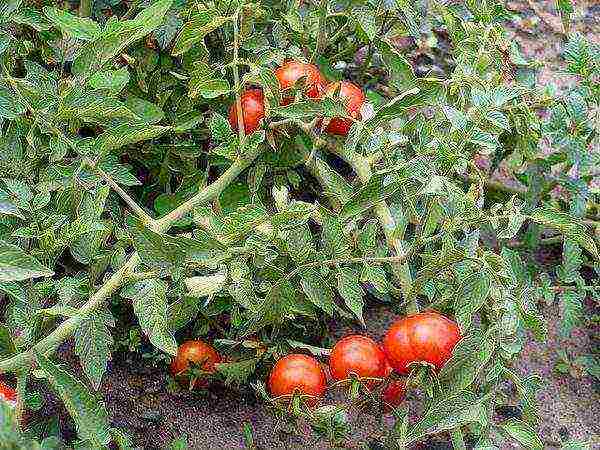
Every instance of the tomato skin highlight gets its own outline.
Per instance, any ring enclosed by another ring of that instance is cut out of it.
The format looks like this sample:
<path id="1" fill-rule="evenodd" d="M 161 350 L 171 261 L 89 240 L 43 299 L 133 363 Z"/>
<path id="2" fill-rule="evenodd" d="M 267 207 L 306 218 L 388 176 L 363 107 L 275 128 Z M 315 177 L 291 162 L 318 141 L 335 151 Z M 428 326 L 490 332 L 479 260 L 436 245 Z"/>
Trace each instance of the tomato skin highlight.
<path id="1" fill-rule="evenodd" d="M 17 395 L 16 391 L 9 386 L 4 383 L 5 382 L 0 381 L 0 398 L 6 402 L 14 408 L 17 402 Z"/>
<path id="2" fill-rule="evenodd" d="M 264 95 L 262 89 L 248 89 L 243 92 L 240 98 L 245 133 L 250 134 L 259 129 L 261 120 L 265 117 L 264 100 Z M 236 101 L 231 106 L 229 112 L 229 122 L 233 130 L 238 130 L 238 123 Z"/>
<path id="3" fill-rule="evenodd" d="M 317 67 L 312 64 L 303 63 L 298 61 L 291 60 L 286 62 L 275 70 L 275 74 L 282 90 L 287 90 L 294 86 L 300 78 L 305 77 L 305 91 L 308 98 L 319 98 L 324 94 L 327 84 L 327 82 Z M 293 97 L 286 97 L 284 96 L 281 103 L 283 105 L 287 105 L 293 102 Z"/>
<path id="4" fill-rule="evenodd" d="M 186 373 L 190 366 L 190 362 L 199 364 L 202 370 L 209 373 L 214 373 L 216 369 L 215 365 L 223 360 L 218 352 L 210 345 L 200 340 L 190 340 L 183 343 L 178 349 L 177 354 L 170 366 L 170 371 L 173 377 L 183 382 L 189 383 L 189 378 Z M 208 384 L 207 380 L 201 379 L 195 379 L 192 388 L 196 389 L 206 387 Z"/>
<path id="5" fill-rule="evenodd" d="M 344 81 L 329 84 L 326 90 L 326 94 L 333 94 L 339 90 L 339 97 L 345 102 L 347 115 L 356 119 L 361 119 L 361 110 L 366 98 L 361 88 L 352 82 Z M 324 131 L 334 135 L 346 136 L 351 128 L 353 121 L 349 119 L 335 117 L 330 120 Z"/>
<path id="6" fill-rule="evenodd" d="M 352 374 L 360 378 L 384 378 L 386 375 L 386 367 L 387 363 L 385 355 L 378 344 L 368 337 L 360 335 L 350 335 L 339 340 L 332 349 L 329 359 L 329 365 L 332 378 L 336 380 L 344 380 L 350 378 Z M 366 384 L 372 384 L 372 381 Z"/>
<path id="7" fill-rule="evenodd" d="M 398 319 L 389 329 L 384 338 L 383 343 L 384 350 L 391 366 L 398 372 L 402 374 L 407 374 L 409 370 L 407 366 L 414 362 L 425 362 L 433 365 L 437 370 L 441 369 L 450 357 L 455 346 L 461 337 L 458 325 L 446 317 L 436 312 L 430 311 L 415 314 Z"/>
<path id="8" fill-rule="evenodd" d="M 308 400 L 307 404 L 311 406 L 315 405 L 317 400 L 323 397 L 326 389 L 326 378 L 325 373 L 319 363 L 315 358 L 302 354 L 290 354 L 278 360 L 272 370 L 269 377 L 268 382 L 269 390 L 274 397 L 278 397 L 286 395 L 291 395 L 297 392 L 315 397 Z"/>

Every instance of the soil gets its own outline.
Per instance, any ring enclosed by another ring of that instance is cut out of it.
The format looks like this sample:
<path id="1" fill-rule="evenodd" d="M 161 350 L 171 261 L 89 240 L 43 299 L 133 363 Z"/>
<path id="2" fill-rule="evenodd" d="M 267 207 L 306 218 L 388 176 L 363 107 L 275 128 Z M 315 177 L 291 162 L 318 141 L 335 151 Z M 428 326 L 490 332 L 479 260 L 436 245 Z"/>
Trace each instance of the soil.
<path id="1" fill-rule="evenodd" d="M 218 387 L 206 393 L 173 392 L 164 366 L 155 367 L 150 360 L 128 355 L 129 360 L 116 360 L 112 362 L 100 388 L 100 394 L 106 403 L 112 426 L 130 431 L 137 447 L 150 450 L 167 448 L 170 442 L 182 435 L 187 435 L 190 449 L 227 449 L 244 448 L 243 424 L 251 425 L 256 446 L 263 449 L 334 449 L 325 440 L 318 440 L 308 427 L 303 434 L 292 433 L 286 424 L 278 421 L 263 401 L 257 400 L 252 390 L 240 391 Z M 568 375 L 558 373 L 554 368 L 559 358 L 556 348 L 565 348 L 572 357 L 597 351 L 600 329 L 596 327 L 575 330 L 569 340 L 562 340 L 557 331 L 559 321 L 557 306 L 546 306 L 543 312 L 549 324 L 548 340 L 540 343 L 528 338 L 521 360 L 515 363 L 514 369 L 523 376 L 538 374 L 544 381 L 538 396 L 540 419 L 540 433 L 546 449 L 560 448 L 561 442 L 570 439 L 593 440 L 600 449 L 600 385 L 597 381 L 583 373 Z M 526 57 L 534 57 L 544 64 L 538 83 L 543 86 L 554 82 L 559 88 L 573 81 L 558 72 L 561 63 L 559 51 L 562 41 L 561 25 L 551 1 L 510 2 L 510 8 L 520 13 L 521 19 L 513 22 L 507 31 L 518 40 Z M 367 414 L 352 414 L 352 432 L 338 448 L 362 448 L 383 449 L 380 425 L 374 417 Z M 600 5 L 583 2 L 577 2 L 575 28 L 600 44 Z M 387 308 L 379 306 L 368 310 L 366 317 L 367 327 L 377 340 L 395 317 Z M 60 402 L 49 397 L 39 416 L 57 416 L 63 436 L 74 436 L 73 425 Z M 79 368 L 70 348 L 70 344 L 64 344 L 58 355 L 78 373 Z M 445 435 L 437 439 L 419 444 L 419 448 L 451 448 Z M 331 324 L 331 335 L 340 337 L 352 331 L 360 331 L 350 325 Z M 521 415 L 517 405 L 497 409 L 500 417 L 512 417 Z M 506 442 L 502 448 L 521 448 L 518 444 Z M 589 314 L 599 314 L 590 300 Z M 340 394 L 327 401 L 340 401 Z"/>

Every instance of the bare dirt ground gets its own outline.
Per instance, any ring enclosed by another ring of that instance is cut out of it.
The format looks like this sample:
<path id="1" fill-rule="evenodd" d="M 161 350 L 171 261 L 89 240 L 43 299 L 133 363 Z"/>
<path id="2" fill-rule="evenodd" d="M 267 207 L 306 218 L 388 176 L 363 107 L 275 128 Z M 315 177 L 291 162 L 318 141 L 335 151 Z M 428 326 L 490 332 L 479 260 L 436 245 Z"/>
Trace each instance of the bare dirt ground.
<path id="1" fill-rule="evenodd" d="M 184 434 L 188 436 L 190 448 L 199 450 L 220 448 L 225 449 L 243 448 L 242 426 L 245 422 L 251 425 L 257 447 L 264 449 L 299 449 L 303 448 L 324 449 L 335 448 L 318 439 L 307 429 L 300 435 L 289 433 L 285 424 L 278 423 L 273 415 L 261 401 L 257 400 L 250 389 L 241 392 L 224 388 L 204 394 L 186 392 L 172 393 L 168 388 L 168 376 L 164 367 L 154 367 L 146 360 L 136 360 L 132 366 L 130 361 L 114 361 L 102 383 L 101 392 L 110 414 L 112 426 L 131 430 L 136 446 L 146 450 L 163 449 L 174 439 Z M 540 374 L 545 381 L 538 398 L 541 420 L 540 433 L 547 449 L 560 448 L 560 442 L 570 438 L 595 440 L 594 448 L 600 448 L 600 385 L 589 376 L 574 377 L 557 373 L 554 368 L 558 358 L 556 348 L 566 346 L 569 353 L 575 356 L 599 351 L 599 327 L 576 330 L 568 341 L 561 340 L 557 334 L 558 313 L 555 306 L 545 307 L 544 313 L 549 323 L 549 335 L 546 342 L 540 343 L 529 340 L 522 357 L 514 366 L 521 375 Z M 552 82 L 561 87 L 573 81 L 559 73 L 560 62 L 561 25 L 550 1 L 538 2 L 511 2 L 510 8 L 520 12 L 522 18 L 511 25 L 508 30 L 521 44 L 524 55 L 543 61 L 542 73 L 538 81 L 541 87 Z M 361 449 L 383 449 L 380 443 L 381 429 L 375 419 L 368 415 L 353 418 L 353 432 L 340 448 Z M 596 42 L 600 42 L 600 4 L 596 2 L 578 2 L 575 27 Z M 366 317 L 368 328 L 378 339 L 395 316 L 385 307 L 371 308 Z M 64 409 L 55 399 L 49 399 L 42 415 L 58 415 L 60 428 L 65 435 L 73 434 L 73 426 Z M 418 448 L 440 449 L 451 448 L 443 436 L 439 439 L 420 444 Z M 332 324 L 331 331 L 333 336 L 341 336 L 352 330 L 351 326 Z M 61 350 L 61 356 L 76 366 L 68 345 Z M 500 415 L 519 415 L 518 408 L 499 410 Z M 598 305 L 588 304 L 589 314 L 599 314 Z M 521 448 L 507 444 L 504 448 Z"/>

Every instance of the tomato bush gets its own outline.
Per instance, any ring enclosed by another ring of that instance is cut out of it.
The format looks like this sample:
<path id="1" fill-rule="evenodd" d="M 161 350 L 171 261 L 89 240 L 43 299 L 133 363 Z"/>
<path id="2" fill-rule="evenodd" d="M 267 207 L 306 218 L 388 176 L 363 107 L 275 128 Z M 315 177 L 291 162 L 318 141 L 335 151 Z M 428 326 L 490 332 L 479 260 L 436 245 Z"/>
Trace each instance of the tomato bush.
<path id="1" fill-rule="evenodd" d="M 193 385 L 201 392 L 182 392 L 173 405 L 230 398 L 265 399 L 274 415 L 283 414 L 295 431 L 309 429 L 335 446 L 364 435 L 353 430 L 357 416 L 382 414 L 382 408 L 362 407 L 377 395 L 390 407 L 390 420 L 378 420 L 374 438 L 390 448 L 407 449 L 431 438 L 451 439 L 456 448 L 544 447 L 535 399 L 544 379 L 514 369 L 524 349 L 535 339 L 543 345 L 550 335 L 565 342 L 596 319 L 586 311 L 598 302 L 600 218 L 599 161 L 600 52 L 597 44 L 576 31 L 580 6 L 569 0 L 556 1 L 562 49 L 555 64 L 570 82 L 560 89 L 539 76 L 540 64 L 522 52 L 512 30 L 515 4 L 488 0 L 463 2 L 176 0 L 10 0 L 0 3 L 0 372 L 17 387 L 17 409 L 0 402 L 0 433 L 13 448 L 131 448 L 149 443 L 149 433 L 120 425 L 106 392 L 114 375 L 136 370 L 136 361 L 161 377 L 164 398 Z M 374 382 L 356 398 L 337 399 L 327 388 L 353 375 Z M 61 400 L 76 432 L 57 433 L 53 415 L 44 411 Z M 167 448 L 177 426 L 166 422 L 150 444 Z M 286 408 L 267 400 L 296 394 L 311 408 Z M 576 355 L 586 373 L 597 374 L 595 355 Z M 243 424 L 220 438 L 253 441 Z M 500 405 L 518 408 L 521 416 L 507 419 L 495 413 Z M 19 426 L 22 409 L 34 410 L 34 425 Z M 351 333 L 382 337 L 381 342 L 357 335 L 334 342 L 331 336 Z M 373 310 L 382 313 L 386 326 L 375 322 Z M 425 378 L 420 362 L 435 367 Z M 328 357 L 332 381 L 321 366 Z M 549 313 L 557 326 L 547 327 Z"/>

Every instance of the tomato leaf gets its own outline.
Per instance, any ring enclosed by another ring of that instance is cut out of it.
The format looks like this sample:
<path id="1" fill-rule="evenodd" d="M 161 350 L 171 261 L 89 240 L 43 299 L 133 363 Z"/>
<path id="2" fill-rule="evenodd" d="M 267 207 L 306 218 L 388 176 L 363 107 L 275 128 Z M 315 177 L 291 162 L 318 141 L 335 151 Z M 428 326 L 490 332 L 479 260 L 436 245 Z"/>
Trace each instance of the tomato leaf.
<path id="1" fill-rule="evenodd" d="M 10 244 L 0 240 L 0 282 L 8 282 L 25 280 L 33 278 L 48 277 L 52 276 L 54 272 L 46 268 L 33 257 L 24 252 L 20 247 Z"/>
<path id="2" fill-rule="evenodd" d="M 42 355 L 36 353 L 36 359 L 39 367 L 44 373 L 63 401 L 70 415 L 75 422 L 80 439 L 88 440 L 96 447 L 107 446 L 110 440 L 108 417 L 108 413 L 103 403 L 98 400 L 83 383 Z"/>

